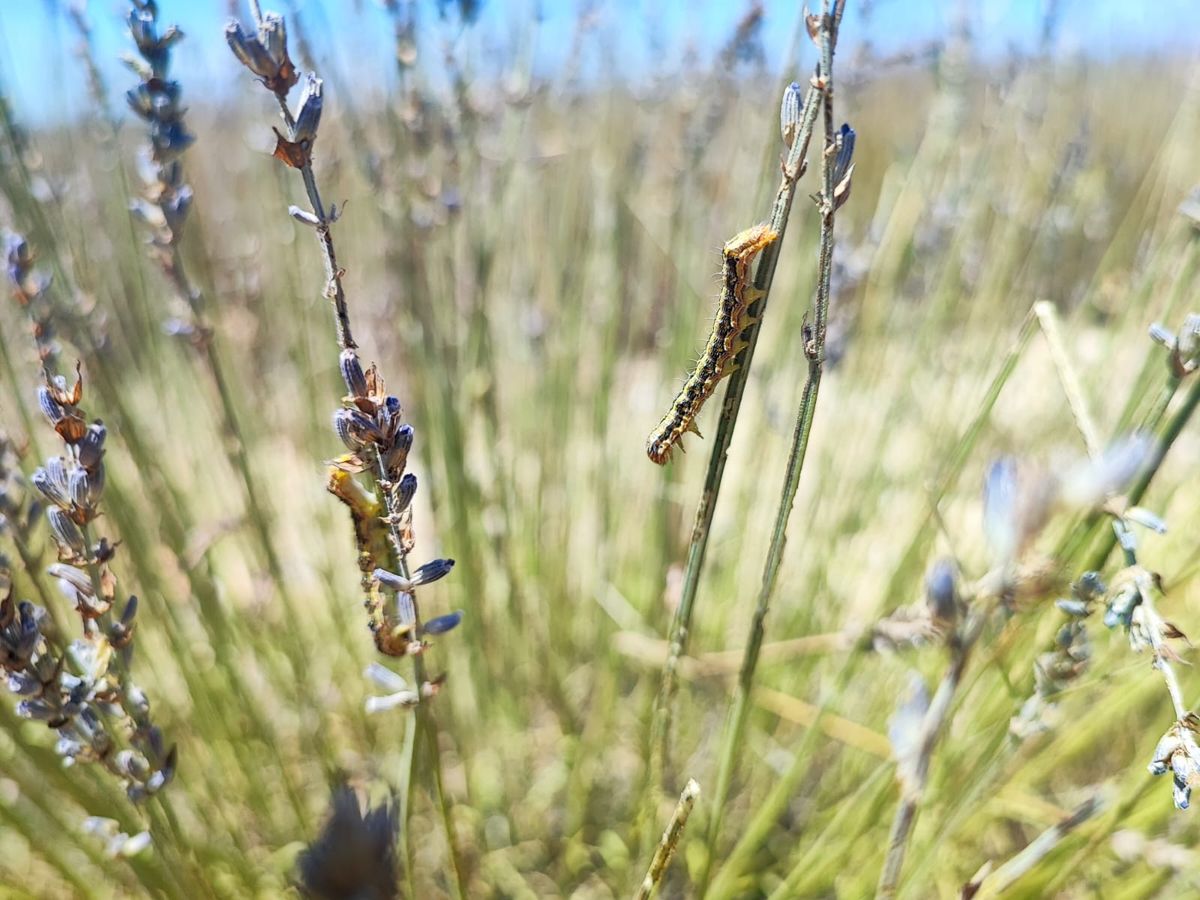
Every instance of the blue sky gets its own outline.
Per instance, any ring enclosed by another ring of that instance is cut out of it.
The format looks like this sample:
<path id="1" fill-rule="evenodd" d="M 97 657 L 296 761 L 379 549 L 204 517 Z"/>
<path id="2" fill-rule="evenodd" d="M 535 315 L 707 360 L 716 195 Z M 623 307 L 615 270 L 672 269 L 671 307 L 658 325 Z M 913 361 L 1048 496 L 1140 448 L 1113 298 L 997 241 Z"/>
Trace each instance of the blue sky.
<path id="1" fill-rule="evenodd" d="M 63 11 L 72 0 L 0 0 L 0 83 L 12 99 L 21 122 L 34 124 L 72 116 L 86 102 L 80 65 L 71 52 L 78 40 Z M 709 58 L 727 36 L 746 5 L 742 2 L 687 2 L 683 0 L 610 0 L 598 3 L 600 31 L 611 39 L 616 62 L 633 81 L 651 71 L 671 71 L 690 49 Z M 861 1 L 850 0 L 844 31 L 846 48 L 865 38 L 886 53 L 944 37 L 957 10 L 966 4 L 981 51 L 995 55 L 1010 46 L 1033 48 L 1038 38 L 1044 0 L 875 0 L 869 22 L 862 22 Z M 1196 54 L 1200 32 L 1200 0 L 1160 0 L 1151 6 L 1139 0 L 1061 0 L 1056 53 L 1064 55 L 1121 56 L 1131 52 Z M 377 0 L 264 0 L 264 7 L 301 16 L 322 67 L 337 66 L 346 78 L 390 77 L 393 70 L 390 53 L 391 25 Z M 551 73 L 566 62 L 580 1 L 485 0 L 482 14 L 466 41 L 474 65 L 485 71 L 506 53 L 534 15 L 541 15 L 535 60 L 539 73 Z M 199 96 L 217 103 L 233 89 L 241 75 L 221 36 L 231 0 L 159 0 L 161 21 L 178 23 L 188 36 L 175 53 L 174 72 L 194 104 Z M 114 99 L 134 80 L 118 60 L 130 45 L 122 24 L 127 4 L 117 0 L 90 0 L 85 7 L 94 31 L 96 53 Z M 767 0 L 762 37 L 769 64 L 777 70 L 784 60 L 793 32 L 798 3 Z M 438 24 L 433 0 L 421 3 L 426 47 L 439 47 L 447 31 Z M 607 64 L 592 47 L 583 68 L 594 76 Z"/>

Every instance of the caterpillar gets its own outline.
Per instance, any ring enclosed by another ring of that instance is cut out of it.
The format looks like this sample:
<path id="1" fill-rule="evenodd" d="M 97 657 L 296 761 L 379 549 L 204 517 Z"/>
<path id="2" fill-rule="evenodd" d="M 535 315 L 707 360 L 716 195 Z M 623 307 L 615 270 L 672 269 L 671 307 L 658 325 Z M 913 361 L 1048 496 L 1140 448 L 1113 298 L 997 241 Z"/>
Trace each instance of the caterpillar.
<path id="1" fill-rule="evenodd" d="M 740 232 L 723 246 L 724 283 L 711 333 L 706 348 L 666 414 L 648 437 L 646 447 L 649 458 L 659 466 L 667 462 L 676 444 L 682 449 L 681 437 L 689 431 L 700 434 L 695 418 L 719 381 L 734 371 L 736 357 L 746 345 L 740 335 L 754 320 L 746 314 L 749 304 L 760 298 L 762 294 L 749 285 L 749 268 L 755 256 L 779 237 L 769 226 L 760 224 Z"/>

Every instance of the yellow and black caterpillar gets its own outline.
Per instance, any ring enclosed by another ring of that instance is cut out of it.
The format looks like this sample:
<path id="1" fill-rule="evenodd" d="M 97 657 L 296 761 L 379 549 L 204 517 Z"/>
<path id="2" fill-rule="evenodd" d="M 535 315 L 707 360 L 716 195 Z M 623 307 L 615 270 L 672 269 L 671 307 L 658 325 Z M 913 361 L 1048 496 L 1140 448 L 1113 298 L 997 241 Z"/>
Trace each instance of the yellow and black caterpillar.
<path id="1" fill-rule="evenodd" d="M 742 331 L 754 321 L 746 314 L 748 305 L 759 298 L 749 281 L 749 268 L 755 256 L 777 238 L 779 234 L 765 225 L 756 225 L 736 235 L 723 246 L 724 283 L 711 333 L 706 348 L 666 414 L 647 439 L 647 454 L 652 461 L 661 465 L 668 461 L 672 451 L 687 431 L 701 434 L 695 424 L 695 418 L 719 381 L 734 371 L 734 360 L 745 345 L 741 338 Z"/>

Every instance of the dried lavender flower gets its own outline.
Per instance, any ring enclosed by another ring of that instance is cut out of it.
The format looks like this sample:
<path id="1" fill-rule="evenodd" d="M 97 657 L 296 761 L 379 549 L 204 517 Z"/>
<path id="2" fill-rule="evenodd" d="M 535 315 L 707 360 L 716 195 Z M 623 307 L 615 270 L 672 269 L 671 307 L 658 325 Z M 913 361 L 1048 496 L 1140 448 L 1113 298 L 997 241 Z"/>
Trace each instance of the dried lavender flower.
<path id="1" fill-rule="evenodd" d="M 849 199 L 851 191 L 853 171 L 853 157 L 856 135 L 849 125 L 844 123 L 841 127 L 836 139 L 837 148 L 833 171 L 833 179 L 834 183 L 833 196 L 834 208 L 839 209 Z"/>
<path id="2" fill-rule="evenodd" d="M 789 150 L 792 146 L 803 114 L 803 90 L 798 83 L 792 82 L 785 90 L 782 99 L 780 113 L 780 119 L 781 135 L 785 145 Z"/>
<path id="3" fill-rule="evenodd" d="M 414 474 L 408 473 L 402 477 L 396 491 L 396 498 L 395 503 L 397 510 L 402 512 L 408 509 L 415 495 L 417 487 L 417 479 Z"/>
<path id="4" fill-rule="evenodd" d="M 323 80 L 310 73 L 300 99 L 299 109 L 292 132 L 291 141 L 300 144 L 311 144 L 315 141 L 323 107 Z"/>
<path id="5" fill-rule="evenodd" d="M 413 587 L 430 584 L 443 578 L 451 571 L 455 563 L 454 559 L 436 559 L 419 567 L 416 571 L 412 573 L 411 582 Z"/>
<path id="6" fill-rule="evenodd" d="M 1191 790 L 1200 784 L 1200 745 L 1196 742 L 1200 733 L 1200 717 L 1189 711 L 1184 717 L 1175 722 L 1158 743 L 1148 768 L 1152 775 L 1162 775 L 1170 771 L 1173 776 L 1173 795 L 1175 806 L 1180 810 L 1189 808 Z"/>
<path id="7" fill-rule="evenodd" d="M 172 779 L 176 763 L 175 750 L 165 750 L 160 732 L 149 719 L 149 702 L 129 675 L 133 619 L 138 605 L 131 596 L 118 623 L 109 614 L 117 591 L 117 579 L 108 566 L 116 547 L 105 538 L 91 536 L 106 478 L 103 462 L 106 431 L 100 422 L 87 426 L 81 409 L 83 382 L 79 374 L 71 387 L 65 378 L 48 372 L 38 398 L 56 432 L 64 442 L 66 453 L 49 457 L 31 479 L 36 490 L 51 503 L 46 515 L 50 532 L 59 549 L 59 561 L 46 570 L 77 611 L 82 627 L 82 635 L 63 648 L 54 628 L 48 633 L 40 624 L 49 617 L 44 610 L 28 602 L 14 603 L 7 574 L 0 582 L 8 586 L 0 603 L 0 664 L 10 690 L 24 698 L 17 704 L 18 715 L 41 721 L 57 731 L 56 751 L 67 765 L 83 762 L 97 763 L 121 780 L 129 798 L 136 802 L 158 791 Z"/>
<path id="8" fill-rule="evenodd" d="M 339 367 L 350 397 L 365 399 L 368 395 L 368 387 L 366 377 L 357 354 L 353 349 L 347 348 L 341 352 L 339 359 Z"/>
<path id="9" fill-rule="evenodd" d="M 238 22 L 232 21 L 227 25 L 225 33 L 228 44 L 237 58 L 261 80 L 266 87 L 278 96 L 284 97 L 300 77 L 288 55 L 285 19 L 274 13 L 267 13 L 262 19 L 254 36 L 247 35 Z"/>

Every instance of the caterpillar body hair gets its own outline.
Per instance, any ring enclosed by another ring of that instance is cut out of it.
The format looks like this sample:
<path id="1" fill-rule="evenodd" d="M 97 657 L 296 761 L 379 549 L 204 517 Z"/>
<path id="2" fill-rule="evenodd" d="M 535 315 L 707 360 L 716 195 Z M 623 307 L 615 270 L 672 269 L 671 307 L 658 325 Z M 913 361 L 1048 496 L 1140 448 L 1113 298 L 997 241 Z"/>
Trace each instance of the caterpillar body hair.
<path id="1" fill-rule="evenodd" d="M 676 444 L 683 450 L 681 439 L 688 430 L 700 435 L 695 423 L 696 416 L 720 380 L 734 371 L 736 357 L 745 346 L 741 333 L 753 322 L 747 314 L 748 305 L 759 298 L 749 281 L 750 267 L 756 255 L 778 238 L 778 233 L 767 226 L 760 224 L 740 232 L 723 246 L 723 287 L 708 343 L 695 367 L 683 385 L 667 413 L 647 439 L 647 454 L 652 461 L 661 465 L 668 461 Z"/>

